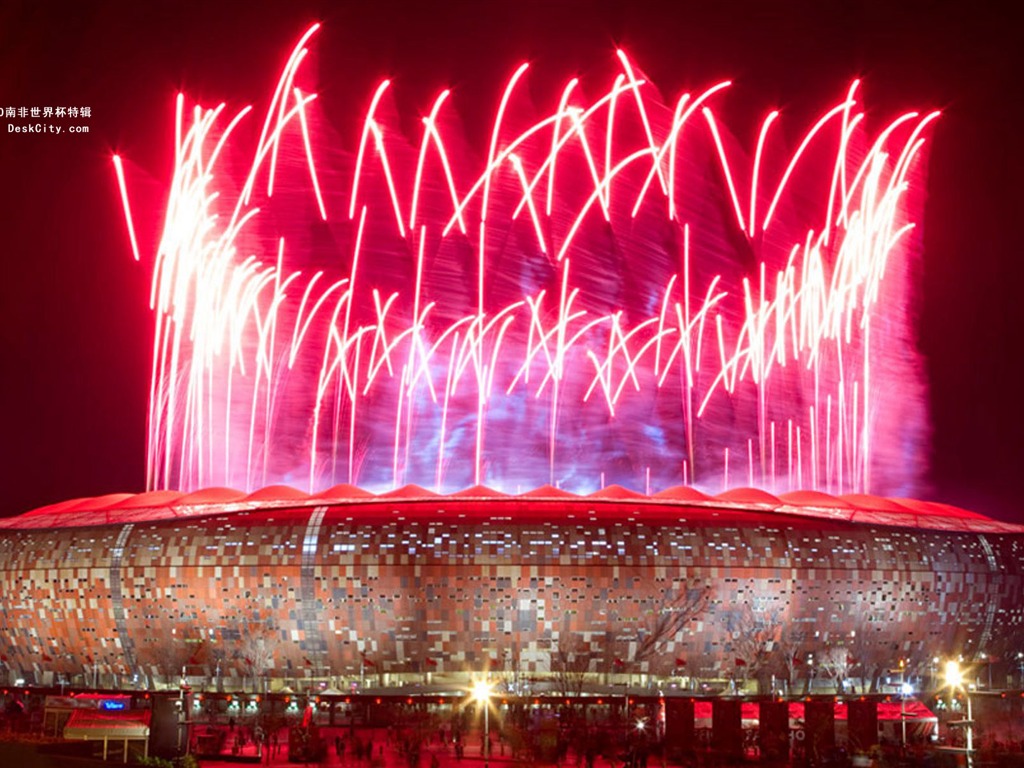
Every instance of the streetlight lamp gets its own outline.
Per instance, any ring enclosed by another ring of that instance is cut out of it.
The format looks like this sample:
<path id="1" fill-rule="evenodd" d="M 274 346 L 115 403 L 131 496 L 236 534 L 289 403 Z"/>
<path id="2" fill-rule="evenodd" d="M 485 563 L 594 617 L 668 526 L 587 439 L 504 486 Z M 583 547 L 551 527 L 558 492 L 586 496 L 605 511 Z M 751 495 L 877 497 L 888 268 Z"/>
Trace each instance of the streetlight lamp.
<path id="1" fill-rule="evenodd" d="M 646 749 L 647 734 L 646 729 L 647 724 L 645 718 L 642 716 L 635 721 L 635 734 L 631 745 L 627 743 L 631 764 L 640 766 L 643 762 L 642 756 Z"/>
<path id="2" fill-rule="evenodd" d="M 901 685 L 901 718 L 902 740 L 903 749 L 905 750 L 907 741 L 906 728 L 906 721 L 907 717 L 906 708 L 906 698 L 914 692 L 912 684 L 904 681 Z"/>
<path id="3" fill-rule="evenodd" d="M 179 697 L 177 703 L 177 710 L 178 724 L 177 728 L 178 744 L 178 749 L 181 750 L 182 734 L 182 730 L 184 727 L 185 754 L 188 755 L 190 746 L 189 739 L 189 726 L 188 695 L 191 691 L 188 681 L 187 674 L 187 668 L 183 664 L 179 689 Z"/>
<path id="4" fill-rule="evenodd" d="M 910 686 L 906 681 L 906 663 L 904 659 L 900 657 L 899 661 L 900 681 L 901 722 L 901 744 L 904 751 L 906 750 L 906 711 L 905 704 L 908 693 L 912 690 Z"/>
<path id="5" fill-rule="evenodd" d="M 966 703 L 966 720 L 960 723 L 966 727 L 966 746 L 968 765 L 970 765 L 973 748 L 973 723 L 970 697 L 966 681 L 958 661 L 952 660 L 946 662 L 945 669 L 945 679 L 953 692 L 958 688 L 963 691 Z"/>
<path id="6" fill-rule="evenodd" d="M 489 717 L 490 699 L 492 692 L 492 686 L 485 677 L 474 682 L 471 693 L 473 699 L 483 706 L 484 710 L 484 733 L 483 748 L 485 764 L 483 768 L 489 768 L 490 747 L 489 732 Z"/>

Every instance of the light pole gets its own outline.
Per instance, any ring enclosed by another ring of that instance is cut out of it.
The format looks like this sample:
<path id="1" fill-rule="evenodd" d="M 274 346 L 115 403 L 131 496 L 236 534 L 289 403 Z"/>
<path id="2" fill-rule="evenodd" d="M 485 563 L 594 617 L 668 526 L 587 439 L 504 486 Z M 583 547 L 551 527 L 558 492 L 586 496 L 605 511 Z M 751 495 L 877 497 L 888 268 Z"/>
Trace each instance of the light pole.
<path id="1" fill-rule="evenodd" d="M 632 765 L 640 765 L 642 761 L 641 756 L 645 750 L 646 732 L 646 720 L 642 717 L 638 717 L 635 723 L 635 733 L 634 738 L 629 739 L 626 746 L 630 761 Z"/>
<path id="2" fill-rule="evenodd" d="M 189 746 L 188 739 L 187 723 L 188 713 L 186 710 L 187 704 L 186 695 L 186 691 L 188 684 L 186 672 L 186 666 L 182 666 L 181 679 L 179 686 L 179 698 L 177 703 L 178 725 L 177 731 L 178 739 L 178 749 L 181 750 L 182 734 L 182 727 L 185 726 L 185 750 L 187 755 Z"/>
<path id="3" fill-rule="evenodd" d="M 959 687 L 964 693 L 966 705 L 966 720 L 962 722 L 966 729 L 966 742 L 967 762 L 970 767 L 973 748 L 973 723 L 971 703 L 968 687 L 958 661 L 952 660 L 946 662 L 945 669 L 945 679 L 953 692 Z"/>
<path id="4" fill-rule="evenodd" d="M 909 683 L 903 683 L 901 686 L 902 695 L 901 700 L 901 717 L 902 739 L 904 750 L 906 749 L 907 736 L 906 735 L 906 721 L 907 717 L 905 704 L 906 702 L 906 697 L 913 693 L 913 686 Z"/>
<path id="5" fill-rule="evenodd" d="M 900 735 L 900 742 L 903 746 L 903 751 L 906 751 L 906 692 L 907 687 L 906 680 L 906 662 L 901 658 L 899 661 L 899 713 Z"/>
<path id="6" fill-rule="evenodd" d="M 491 685 L 485 678 L 476 681 L 473 686 L 472 691 L 472 696 L 478 703 L 483 705 L 484 711 L 484 737 L 483 742 L 484 764 L 484 768 L 489 768 L 490 745 L 489 734 L 489 703 L 492 690 Z"/>

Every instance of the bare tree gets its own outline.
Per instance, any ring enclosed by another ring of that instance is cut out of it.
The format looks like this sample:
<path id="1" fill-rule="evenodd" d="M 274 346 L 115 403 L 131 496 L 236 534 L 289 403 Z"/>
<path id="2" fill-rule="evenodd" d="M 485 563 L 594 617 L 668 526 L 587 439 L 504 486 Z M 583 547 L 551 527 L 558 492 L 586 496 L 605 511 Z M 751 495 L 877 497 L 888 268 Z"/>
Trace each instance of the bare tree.
<path id="1" fill-rule="evenodd" d="M 717 664 L 717 658 L 711 653 L 706 652 L 702 646 L 694 646 L 687 651 L 685 659 L 685 673 L 689 678 L 689 685 L 691 690 L 697 691 L 701 689 L 702 680 L 709 679 L 714 676 Z"/>
<path id="2" fill-rule="evenodd" d="M 703 588 L 683 589 L 676 593 L 666 591 L 660 603 L 646 614 L 644 626 L 638 630 L 636 637 L 636 646 L 632 655 L 635 662 L 650 667 L 652 659 L 661 652 L 666 643 L 682 633 L 688 623 L 706 610 L 710 587 Z"/>
<path id="3" fill-rule="evenodd" d="M 188 674 L 189 669 L 202 663 L 206 655 L 206 646 L 201 633 L 193 628 L 184 627 L 169 634 L 156 634 L 148 645 L 140 655 L 144 663 L 148 663 L 163 678 L 165 684 L 171 684 L 183 674 Z"/>
<path id="4" fill-rule="evenodd" d="M 745 606 L 738 620 L 733 622 L 731 627 L 732 633 L 731 647 L 748 675 L 757 679 L 759 692 L 764 694 L 770 687 L 769 679 L 773 672 L 773 665 L 775 661 L 775 646 L 782 634 L 782 625 L 779 612 L 760 611 Z"/>
<path id="5" fill-rule="evenodd" d="M 556 678 L 560 694 L 564 697 L 575 697 L 581 694 L 587 674 L 590 670 L 591 662 L 594 658 L 594 654 L 589 644 L 585 642 L 577 635 L 571 635 L 569 640 L 559 641 L 552 655 L 552 665 Z"/>
<path id="6" fill-rule="evenodd" d="M 825 650 L 820 657 L 819 666 L 825 676 L 833 680 L 838 694 L 843 694 L 854 658 L 846 646 L 834 646 Z"/>
<path id="7" fill-rule="evenodd" d="M 989 678 L 993 681 L 993 687 L 1013 686 L 1015 680 L 1018 687 L 1022 685 L 1021 673 L 1024 672 L 1024 657 L 1019 656 L 1024 645 L 1024 627 L 1014 625 L 1007 622 L 996 627 L 993 635 L 984 646 L 978 648 L 975 667 L 977 674 L 984 670 L 983 679 L 987 686 Z M 931 654 L 918 652 L 910 653 L 909 663 L 913 671 L 923 677 L 932 672 Z"/>
<path id="8" fill-rule="evenodd" d="M 621 643 L 617 639 L 613 624 L 609 620 L 604 631 L 596 642 L 596 649 L 605 684 L 609 684 L 609 674 L 618 671 L 618 663 L 624 652 L 620 647 Z"/>
<path id="9" fill-rule="evenodd" d="M 521 671 L 521 650 L 517 641 L 513 639 L 510 645 L 499 647 L 497 657 L 498 665 L 495 670 L 495 677 L 500 681 L 504 689 L 511 692 L 518 692 L 519 688 Z M 555 662 L 551 661 L 552 667 Z"/>
<path id="10" fill-rule="evenodd" d="M 772 667 L 776 674 L 784 680 L 788 693 L 794 682 L 797 675 L 805 666 L 802 647 L 803 639 L 803 633 L 796 629 L 793 623 L 784 621 L 780 626 L 772 647 Z"/>
<path id="11" fill-rule="evenodd" d="M 277 629 L 271 621 L 263 622 L 254 620 L 243 622 L 240 629 L 239 654 L 243 663 L 243 675 L 253 677 L 254 689 L 258 688 L 258 681 L 268 670 L 272 669 L 276 649 L 279 644 L 279 637 Z"/>
<path id="12" fill-rule="evenodd" d="M 868 622 L 868 628 L 860 630 L 850 637 L 847 645 L 850 655 L 854 659 L 853 667 L 858 670 L 864 688 L 873 693 L 878 692 L 878 682 L 881 675 L 896 662 L 895 657 L 896 651 L 888 647 L 870 628 L 872 622 Z"/>

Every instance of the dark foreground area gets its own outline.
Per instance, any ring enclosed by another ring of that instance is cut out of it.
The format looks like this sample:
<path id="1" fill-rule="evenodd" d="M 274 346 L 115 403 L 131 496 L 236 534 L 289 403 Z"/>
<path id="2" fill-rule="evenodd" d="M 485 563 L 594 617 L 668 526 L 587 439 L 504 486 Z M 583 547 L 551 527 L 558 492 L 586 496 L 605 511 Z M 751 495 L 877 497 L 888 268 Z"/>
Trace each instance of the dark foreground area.
<path id="1" fill-rule="evenodd" d="M 800 768 L 992 768 L 1024 768 L 1024 744 L 1003 744 L 976 751 L 969 761 L 963 750 L 922 745 L 903 751 L 896 745 L 881 746 L 867 754 L 851 755 L 840 749 L 823 756 L 810 756 L 798 749 L 787 759 L 767 761 L 754 750 L 746 750 L 741 756 L 724 754 L 711 750 L 701 750 L 685 756 L 622 754 L 609 755 L 575 754 L 571 751 L 550 760 L 514 756 L 505 744 L 493 743 L 493 755 L 485 758 L 480 737 L 475 734 L 459 749 L 441 739 L 420 745 L 414 750 L 386 729 L 364 729 L 353 735 L 349 729 L 324 729 L 319 734 L 320 749 L 310 755 L 290 754 L 288 744 L 258 745 L 237 737 L 240 731 L 225 733 L 217 754 L 189 755 L 172 760 L 129 754 L 128 765 L 150 765 L 159 768 L 233 768 L 244 765 L 284 767 L 291 766 L 320 766 L 324 768 L 458 768 L 552 766 L 559 768 L 652 768 L 742 766 L 768 766 Z M 0 768 L 105 768 L 124 764 L 123 754 L 112 755 L 107 761 L 97 759 L 94 744 L 53 740 L 17 740 L 10 734 L 0 740 Z"/>

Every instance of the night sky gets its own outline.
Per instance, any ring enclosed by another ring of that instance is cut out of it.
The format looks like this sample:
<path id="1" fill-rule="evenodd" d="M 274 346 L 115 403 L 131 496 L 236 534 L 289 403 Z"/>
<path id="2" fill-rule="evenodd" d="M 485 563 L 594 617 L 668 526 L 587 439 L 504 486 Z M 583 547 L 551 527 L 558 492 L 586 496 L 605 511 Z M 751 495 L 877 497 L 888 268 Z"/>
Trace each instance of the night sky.
<path id="1" fill-rule="evenodd" d="M 575 74 L 612 71 L 615 46 L 623 47 L 667 97 L 729 77 L 736 83 L 727 101 L 737 105 L 732 130 L 743 139 L 754 132 L 753 119 L 772 107 L 807 116 L 839 100 L 853 77 L 864 77 L 862 96 L 869 109 L 888 116 L 907 109 L 944 110 L 931 141 L 918 331 L 930 386 L 932 433 L 930 485 L 919 495 L 1024 523 L 1021 503 L 1024 346 L 1024 254 L 1021 249 L 1024 102 L 1018 25 L 988 4 L 927 2 L 771 3 L 757 2 L 480 2 L 396 3 L 0 3 L 0 106 L 88 106 L 88 135 L 23 135 L 0 131 L 0 219 L 4 225 L 0 311 L 2 447 L 0 516 L 69 498 L 144 489 L 145 418 L 150 358 L 149 267 L 132 261 L 110 156 L 114 150 L 128 158 L 143 251 L 152 253 L 171 162 L 173 99 L 179 89 L 208 106 L 225 99 L 237 105 L 265 98 L 288 49 L 312 21 L 324 22 L 314 48 L 323 99 L 351 107 L 352 124 L 336 126 L 354 150 L 362 111 L 379 79 L 393 77 L 401 110 L 425 113 L 439 90 L 451 86 L 469 126 L 489 124 L 506 78 L 522 60 L 532 61 L 532 78 L 548 78 L 555 88 Z"/>

